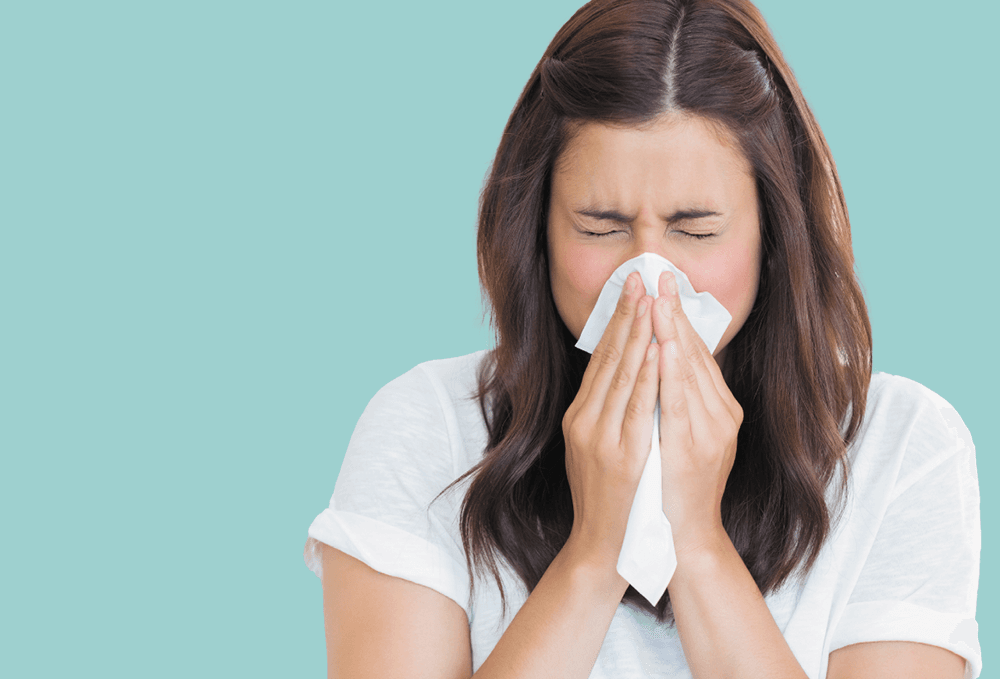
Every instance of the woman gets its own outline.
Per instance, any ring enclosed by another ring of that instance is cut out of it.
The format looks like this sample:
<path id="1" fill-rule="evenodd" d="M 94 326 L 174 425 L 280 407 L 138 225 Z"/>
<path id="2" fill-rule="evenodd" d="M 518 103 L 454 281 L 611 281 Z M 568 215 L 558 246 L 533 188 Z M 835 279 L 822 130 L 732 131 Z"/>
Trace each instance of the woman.
<path id="1" fill-rule="evenodd" d="M 481 199 L 478 248 L 481 279 L 492 303 L 498 339 L 496 350 L 419 365 L 378 392 L 355 429 L 330 506 L 311 525 L 305 558 L 323 580 L 331 676 L 538 677 L 722 676 L 815 677 L 973 677 L 981 666 L 975 619 L 979 548 L 978 490 L 972 441 L 955 410 L 930 390 L 904 378 L 871 372 L 871 330 L 854 272 L 846 207 L 829 148 L 757 9 L 742 0 L 605 1 L 585 5 L 555 36 L 512 112 Z M 654 607 L 615 570 L 628 516 L 650 441 L 658 401 L 664 513 L 671 525 L 678 564 L 666 592 Z M 665 273 L 653 298 L 632 274 L 593 358 L 573 347 L 607 279 L 621 264 L 646 251 L 665 257 L 733 316 L 713 353 L 693 330 Z"/>

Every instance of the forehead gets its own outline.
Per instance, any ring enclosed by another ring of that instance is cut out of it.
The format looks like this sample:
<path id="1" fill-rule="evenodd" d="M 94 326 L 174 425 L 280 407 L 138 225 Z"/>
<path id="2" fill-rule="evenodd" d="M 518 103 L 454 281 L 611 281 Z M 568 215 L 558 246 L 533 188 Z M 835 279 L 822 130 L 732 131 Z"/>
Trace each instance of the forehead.
<path id="1" fill-rule="evenodd" d="M 717 199 L 724 202 L 726 195 L 745 192 L 747 181 L 753 182 L 752 168 L 725 126 L 697 116 L 672 114 L 642 126 L 621 126 L 592 122 L 574 123 L 568 128 L 569 140 L 556 162 L 553 173 L 553 192 L 585 194 L 588 199 L 600 201 L 631 202 L 651 193 L 654 199 Z"/>

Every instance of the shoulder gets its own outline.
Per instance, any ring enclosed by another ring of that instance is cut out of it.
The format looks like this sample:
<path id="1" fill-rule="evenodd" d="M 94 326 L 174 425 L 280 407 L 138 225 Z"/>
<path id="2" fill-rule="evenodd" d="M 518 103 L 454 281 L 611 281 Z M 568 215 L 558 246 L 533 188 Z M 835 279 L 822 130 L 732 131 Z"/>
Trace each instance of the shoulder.
<path id="1" fill-rule="evenodd" d="M 977 506 L 979 493 L 975 449 L 971 434 L 955 408 L 940 395 L 918 382 L 896 375 L 876 373 L 872 375 L 863 422 L 848 450 L 849 474 L 853 504 L 865 509 L 854 517 L 867 523 L 874 517 L 882 516 L 892 505 L 899 512 L 910 514 L 928 511 L 933 507 L 972 511 Z"/>
<path id="2" fill-rule="evenodd" d="M 412 417 L 427 422 L 428 415 L 435 414 L 447 416 L 462 408 L 469 402 L 475 400 L 478 389 L 478 377 L 480 368 L 489 355 L 487 349 L 458 357 L 433 360 L 420 363 L 382 387 L 369 402 L 362 419 L 369 419 L 380 414 L 389 414 L 397 423 Z"/>
<path id="3" fill-rule="evenodd" d="M 345 457 L 343 471 L 380 466 L 400 470 L 404 468 L 419 468 L 424 475 L 437 473 L 440 478 L 455 477 L 475 462 L 485 442 L 485 425 L 477 397 L 479 369 L 490 354 L 484 350 L 463 356 L 420 363 L 381 388 L 369 402 L 357 423 Z"/>
<path id="4" fill-rule="evenodd" d="M 881 451 L 901 456 L 899 473 L 902 478 L 918 472 L 957 454 L 965 454 L 975 460 L 975 446 L 968 428 L 956 409 L 939 394 L 920 383 L 902 376 L 877 371 L 872 376 L 861 439 L 869 449 L 876 445 Z"/>
<path id="5" fill-rule="evenodd" d="M 486 352 L 478 352 L 467 356 L 421 363 L 383 386 L 369 402 L 357 423 L 346 450 L 337 480 L 334 497 L 338 508 L 353 511 L 350 507 L 367 507 L 375 492 L 382 502 L 388 502 L 391 495 L 416 500 L 424 505 L 464 471 L 466 454 L 462 420 L 469 419 L 460 410 L 478 402 L 469 398 L 474 391 L 478 367 Z"/>
<path id="6" fill-rule="evenodd" d="M 853 447 L 858 457 L 857 462 L 864 464 L 865 460 L 895 466 L 901 479 L 928 469 L 957 454 L 968 456 L 974 465 L 974 445 L 971 434 L 958 412 L 947 400 L 931 389 L 911 379 L 882 372 L 872 374 L 863 424 Z"/>
<path id="7" fill-rule="evenodd" d="M 446 358 L 420 363 L 379 389 L 368 405 L 369 409 L 389 406 L 398 407 L 409 404 L 426 406 L 430 401 L 445 405 L 466 399 L 475 394 L 478 384 L 479 367 L 490 353 L 485 350 L 452 358 Z"/>
<path id="8" fill-rule="evenodd" d="M 489 359 L 490 353 L 486 349 L 462 356 L 428 361 L 418 364 L 411 372 L 420 372 L 434 388 L 441 402 L 454 403 L 471 398 L 477 393 L 480 370 Z"/>
<path id="9" fill-rule="evenodd" d="M 875 403 L 882 411 L 890 410 L 895 413 L 909 413 L 924 412 L 928 414 L 936 412 L 948 421 L 962 422 L 955 408 L 944 398 L 929 388 L 920 383 L 905 377 L 882 372 L 874 372 L 872 377 L 869 389 L 869 404 Z M 964 428 L 964 423 L 960 424 Z"/>

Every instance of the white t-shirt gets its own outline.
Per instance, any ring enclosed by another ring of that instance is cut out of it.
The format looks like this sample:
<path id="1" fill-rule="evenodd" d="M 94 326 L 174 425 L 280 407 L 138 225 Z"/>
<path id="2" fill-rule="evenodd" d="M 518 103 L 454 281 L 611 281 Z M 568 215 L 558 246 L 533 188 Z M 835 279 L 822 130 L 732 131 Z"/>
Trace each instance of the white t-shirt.
<path id="1" fill-rule="evenodd" d="M 981 541 L 979 493 L 973 439 L 958 413 L 941 397 L 913 380 L 877 372 L 871 379 L 864 423 L 851 449 L 851 492 L 844 512 L 805 579 L 792 578 L 764 600 L 793 652 L 809 678 L 824 679 L 830 651 L 854 643 L 884 640 L 914 641 L 943 647 L 966 658 L 965 678 L 979 677 L 982 662 L 975 617 Z M 345 552 L 380 572 L 432 588 L 459 603 L 469 618 L 474 671 L 482 665 L 527 597 L 526 588 L 508 567 L 501 570 L 508 601 L 508 615 L 501 620 L 499 592 L 492 578 L 479 578 L 473 602 L 458 522 L 468 479 L 427 508 L 434 496 L 483 457 L 487 434 L 475 392 L 477 371 L 486 351 L 465 356 L 423 363 L 383 387 L 368 404 L 351 438 L 330 504 L 309 526 L 305 562 L 319 577 L 323 573 L 318 540 Z M 602 646 L 590 678 L 691 677 L 676 631 L 631 605 L 620 603 Z"/>

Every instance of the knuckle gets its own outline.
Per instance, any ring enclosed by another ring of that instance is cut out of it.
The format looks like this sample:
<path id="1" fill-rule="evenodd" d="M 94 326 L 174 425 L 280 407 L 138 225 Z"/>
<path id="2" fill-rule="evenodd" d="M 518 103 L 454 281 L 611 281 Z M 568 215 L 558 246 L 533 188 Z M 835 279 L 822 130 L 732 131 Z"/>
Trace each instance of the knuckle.
<path id="1" fill-rule="evenodd" d="M 591 356 L 588 362 L 588 371 L 592 371 L 592 367 L 597 362 L 607 343 L 607 332 L 603 335 L 591 353 Z"/>
<path id="2" fill-rule="evenodd" d="M 644 333 L 644 327 L 637 316 L 636 322 L 632 324 L 629 336 L 630 340 L 640 340 Z"/>
<path id="3" fill-rule="evenodd" d="M 599 359 L 600 365 L 609 366 L 617 364 L 620 359 L 620 352 L 616 347 L 611 344 L 607 344 L 600 353 Z"/>
<path id="4" fill-rule="evenodd" d="M 567 410 L 562 419 L 561 425 L 564 436 L 568 434 L 571 424 L 573 421 L 573 406 L 571 405 Z"/>
<path id="5" fill-rule="evenodd" d="M 701 361 L 701 351 L 698 342 L 690 342 L 685 351 L 685 355 L 689 362 L 693 363 Z"/>
<path id="6" fill-rule="evenodd" d="M 645 386 L 649 384 L 657 376 L 657 365 L 656 361 L 644 361 L 643 365 L 639 369 L 636 381 L 636 390 L 640 389 L 640 385 Z"/>
<path id="7" fill-rule="evenodd" d="M 693 388 L 697 387 L 698 383 L 697 376 L 695 372 L 689 368 L 689 369 L 683 371 L 680 377 L 685 385 L 689 387 Z"/>
<path id="8" fill-rule="evenodd" d="M 564 423 L 567 423 L 575 419 L 577 413 L 581 410 L 584 399 L 584 395 L 581 393 L 577 393 L 577 395 L 567 408 L 564 414 L 563 419 Z"/>
<path id="9" fill-rule="evenodd" d="M 729 414 L 735 419 L 742 421 L 744 414 L 743 409 L 737 400 L 730 394 L 724 395 L 724 405 Z"/>
<path id="10" fill-rule="evenodd" d="M 662 339 L 659 340 L 664 344 L 670 340 L 674 340 L 678 337 L 678 333 L 675 325 L 668 323 L 661 331 L 657 333 L 658 336 L 662 334 Z"/>
<path id="11" fill-rule="evenodd" d="M 587 437 L 586 425 L 582 418 L 574 418 L 566 427 L 567 440 L 568 440 L 574 444 L 578 444 L 585 440 Z"/>
<path id="12" fill-rule="evenodd" d="M 616 315 L 622 318 L 627 318 L 631 313 L 632 306 L 629 299 L 623 296 L 624 297 L 620 297 L 615 311 Z"/>
<path id="13" fill-rule="evenodd" d="M 635 398 L 631 398 L 627 404 L 626 409 L 626 419 L 635 420 L 641 419 L 646 410 L 645 404 L 643 403 L 641 399 Z"/>
<path id="14" fill-rule="evenodd" d="M 611 383 L 611 387 L 614 389 L 625 389 L 631 384 L 631 376 L 623 364 L 619 364 L 619 365 L 613 376 Z"/>
<path id="15" fill-rule="evenodd" d="M 671 400 L 668 404 L 669 411 L 674 415 L 679 416 L 684 416 L 687 411 L 687 406 L 685 398 L 676 398 Z"/>

